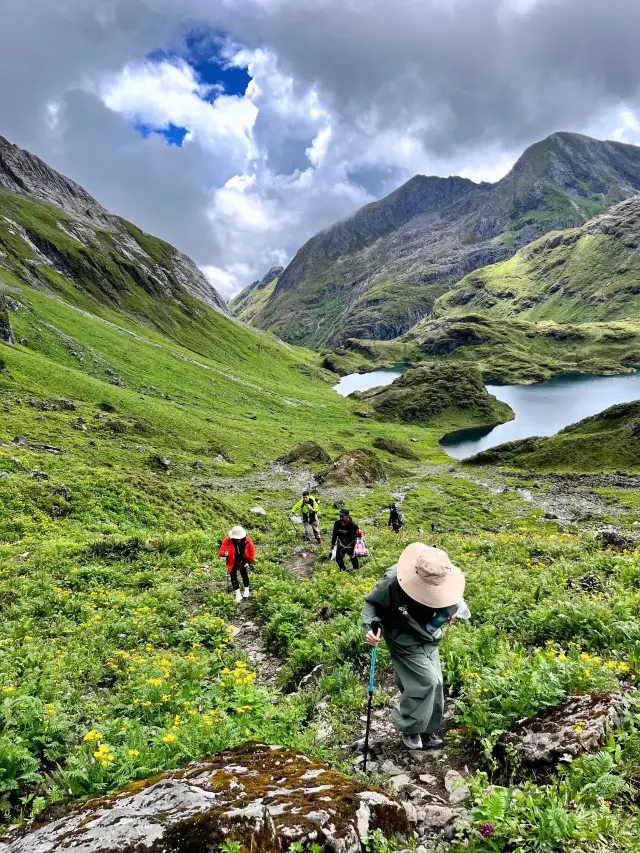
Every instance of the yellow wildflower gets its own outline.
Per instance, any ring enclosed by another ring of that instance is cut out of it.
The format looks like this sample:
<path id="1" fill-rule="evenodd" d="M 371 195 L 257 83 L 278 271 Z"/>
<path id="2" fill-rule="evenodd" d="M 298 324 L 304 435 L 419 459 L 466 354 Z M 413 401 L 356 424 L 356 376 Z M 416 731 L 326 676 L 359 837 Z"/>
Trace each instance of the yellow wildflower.
<path id="1" fill-rule="evenodd" d="M 102 740 L 103 736 L 99 731 L 91 730 L 84 736 L 83 740 L 84 742 L 91 743 L 98 742 Z"/>
<path id="2" fill-rule="evenodd" d="M 138 750 L 134 749 L 129 749 L 128 751 L 128 755 L 131 757 L 138 757 L 140 754 Z"/>
<path id="3" fill-rule="evenodd" d="M 174 743 L 177 739 L 175 735 L 171 734 L 167 734 L 162 738 L 162 742 L 166 744 L 170 744 Z"/>

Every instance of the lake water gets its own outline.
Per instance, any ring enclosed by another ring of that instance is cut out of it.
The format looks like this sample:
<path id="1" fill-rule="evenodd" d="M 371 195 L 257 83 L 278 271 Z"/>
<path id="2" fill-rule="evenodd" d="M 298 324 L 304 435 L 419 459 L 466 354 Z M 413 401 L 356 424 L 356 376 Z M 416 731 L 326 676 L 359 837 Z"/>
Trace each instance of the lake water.
<path id="1" fill-rule="evenodd" d="M 342 377 L 340 381 L 334 388 L 337 392 L 343 396 L 347 396 L 355 391 L 365 391 L 371 388 L 389 385 L 403 373 L 405 369 L 403 365 L 399 365 L 391 370 L 382 370 L 361 374 L 353 374 Z"/>
<path id="2" fill-rule="evenodd" d="M 562 376 L 537 385 L 487 386 L 488 392 L 509 405 L 516 414 L 514 421 L 494 427 L 484 427 L 467 429 L 448 434 L 441 442 L 441 447 L 450 455 L 460 460 L 497 445 L 534 436 L 551 436 L 567 426 L 590 416 L 597 414 L 613 405 L 640 399 L 640 373 L 626 375 L 609 377 Z"/>

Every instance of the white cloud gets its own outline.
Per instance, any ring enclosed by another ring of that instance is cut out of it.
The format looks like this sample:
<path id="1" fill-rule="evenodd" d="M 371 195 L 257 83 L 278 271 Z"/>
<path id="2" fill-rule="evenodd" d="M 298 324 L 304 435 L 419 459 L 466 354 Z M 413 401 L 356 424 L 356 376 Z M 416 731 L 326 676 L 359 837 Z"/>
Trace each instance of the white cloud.
<path id="1" fill-rule="evenodd" d="M 218 149 L 222 143 L 228 143 L 241 157 L 252 157 L 256 154 L 253 144 L 252 129 L 259 112 L 250 99 L 224 95 L 216 88 L 199 82 L 192 67 L 183 60 L 155 62 L 148 61 L 135 65 L 128 65 L 118 73 L 103 79 L 99 87 L 100 96 L 107 107 L 131 119 L 160 128 L 166 128 L 171 124 L 188 129 L 190 141 L 195 141 L 204 146 Z M 206 99 L 216 96 L 212 104 Z"/>
<path id="2" fill-rule="evenodd" d="M 395 0 L 257 0 L 3 0 L 0 34 L 0 133 L 32 150 L 81 183 L 111 209 L 189 252 L 226 294 L 287 260 L 311 234 L 417 173 L 462 174 L 475 180 L 499 179 L 526 145 L 557 129 L 567 129 L 640 143 L 640 57 L 636 43 L 640 20 L 639 0 Z M 186 60 L 148 60 L 158 48 L 180 55 L 187 26 L 230 35 L 218 48 L 231 65 L 248 66 L 253 79 L 244 96 L 230 96 L 202 83 Z M 143 140 L 133 127 L 135 122 L 159 128 L 175 125 L 189 129 L 182 148 L 171 147 L 156 133 Z"/>

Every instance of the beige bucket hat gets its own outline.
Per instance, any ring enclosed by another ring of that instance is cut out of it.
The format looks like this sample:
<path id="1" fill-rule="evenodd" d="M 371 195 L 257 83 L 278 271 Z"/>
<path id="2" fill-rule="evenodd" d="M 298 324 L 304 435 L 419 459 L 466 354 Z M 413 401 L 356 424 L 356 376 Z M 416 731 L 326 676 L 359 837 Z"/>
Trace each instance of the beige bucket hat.
<path id="1" fill-rule="evenodd" d="M 413 543 L 406 547 L 399 559 L 397 567 L 397 579 L 404 592 L 416 601 L 426 606 L 438 609 L 452 606 L 462 600 L 466 582 L 465 576 L 457 567 L 452 564 L 447 553 L 443 550 L 420 543 Z"/>
<path id="2" fill-rule="evenodd" d="M 235 525 L 229 533 L 229 538 L 234 539 L 244 539 L 247 535 L 246 529 L 239 525 Z"/>

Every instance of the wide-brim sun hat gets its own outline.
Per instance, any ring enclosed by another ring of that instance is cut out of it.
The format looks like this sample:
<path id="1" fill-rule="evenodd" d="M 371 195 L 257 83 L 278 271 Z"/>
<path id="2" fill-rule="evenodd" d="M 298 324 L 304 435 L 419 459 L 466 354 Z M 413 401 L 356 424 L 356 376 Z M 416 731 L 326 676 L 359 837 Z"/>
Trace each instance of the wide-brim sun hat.
<path id="1" fill-rule="evenodd" d="M 246 538 L 247 534 L 246 530 L 241 526 L 236 524 L 229 533 L 229 538 L 234 539 L 241 539 Z"/>
<path id="2" fill-rule="evenodd" d="M 447 608 L 462 601 L 466 583 L 465 575 L 451 561 L 447 553 L 443 550 L 420 543 L 411 543 L 402 553 L 397 564 L 397 577 L 399 585 L 406 594 L 417 602 L 434 609 Z"/>

